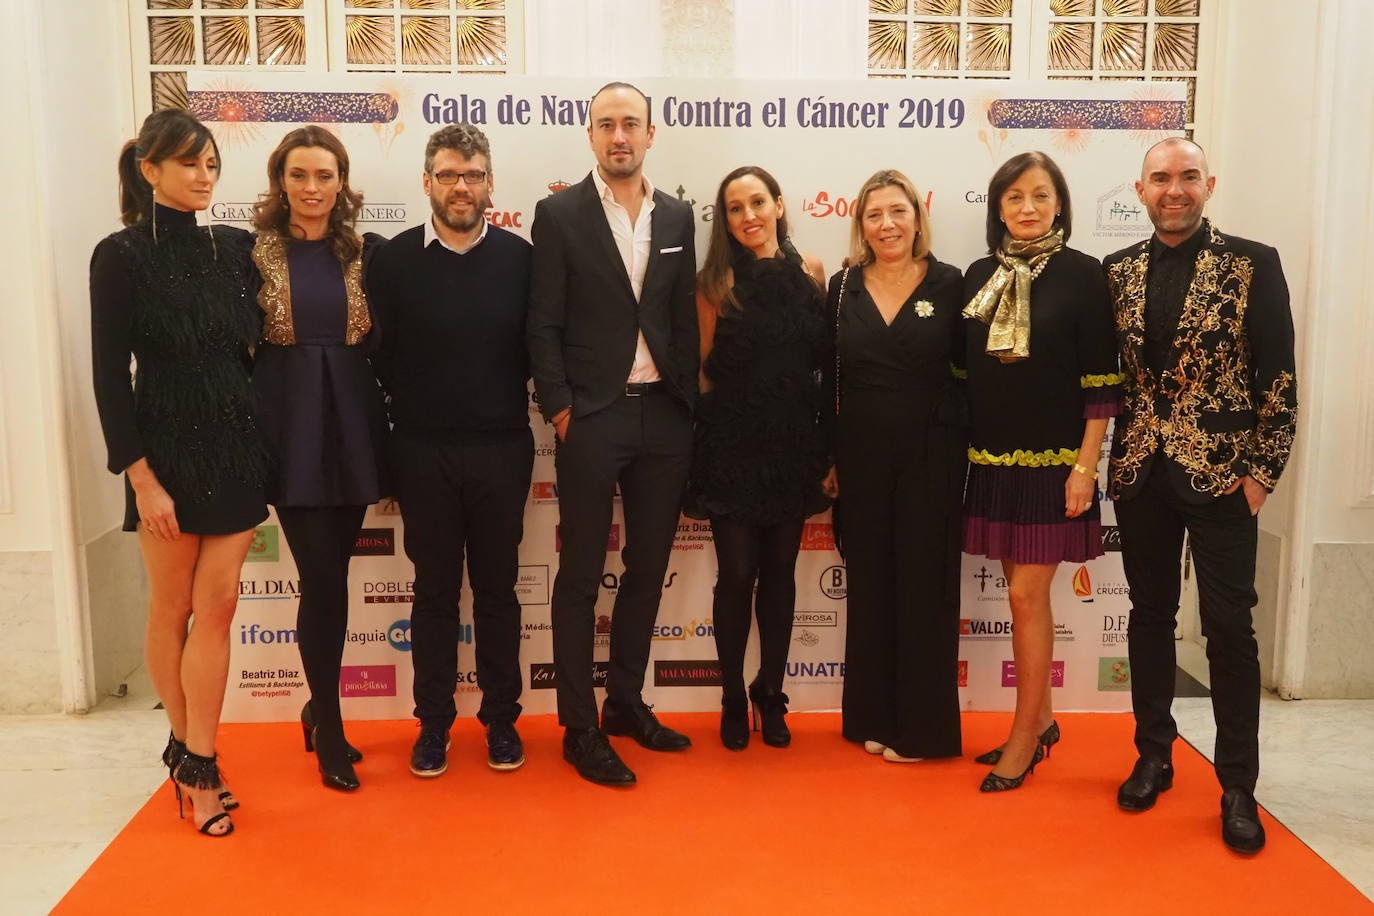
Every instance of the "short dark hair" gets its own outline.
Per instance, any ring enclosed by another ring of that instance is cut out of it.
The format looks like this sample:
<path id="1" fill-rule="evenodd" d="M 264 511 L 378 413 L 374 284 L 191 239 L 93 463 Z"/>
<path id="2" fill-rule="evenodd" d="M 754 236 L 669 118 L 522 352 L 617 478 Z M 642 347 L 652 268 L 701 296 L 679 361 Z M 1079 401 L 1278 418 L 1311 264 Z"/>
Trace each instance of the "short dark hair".
<path id="1" fill-rule="evenodd" d="M 451 149 L 468 159 L 479 153 L 485 157 L 488 173 L 493 170 L 488 138 L 480 129 L 470 124 L 462 123 L 447 125 L 434 132 L 426 144 L 424 168 L 427 173 L 432 171 L 435 156 L 440 149 Z"/>
<path id="2" fill-rule="evenodd" d="M 591 106 L 599 95 L 609 90 L 618 89 L 629 89 L 639 94 L 644 101 L 646 109 L 646 127 L 652 125 L 652 110 L 648 97 L 642 90 L 630 83 L 621 81 L 613 81 L 604 85 L 593 94 L 588 110 L 589 115 Z"/>
<path id="3" fill-rule="evenodd" d="M 1069 189 L 1062 172 L 1054 161 L 1045 152 L 1031 151 L 1014 156 L 999 167 L 990 180 L 987 196 L 986 238 L 989 253 L 995 252 L 1001 245 L 1006 230 L 1001 220 L 1000 197 L 1026 170 L 1037 166 L 1043 168 L 1050 176 L 1060 203 L 1060 214 L 1055 218 L 1054 226 L 1062 229 L 1065 243 L 1070 238 L 1072 221 Z"/>

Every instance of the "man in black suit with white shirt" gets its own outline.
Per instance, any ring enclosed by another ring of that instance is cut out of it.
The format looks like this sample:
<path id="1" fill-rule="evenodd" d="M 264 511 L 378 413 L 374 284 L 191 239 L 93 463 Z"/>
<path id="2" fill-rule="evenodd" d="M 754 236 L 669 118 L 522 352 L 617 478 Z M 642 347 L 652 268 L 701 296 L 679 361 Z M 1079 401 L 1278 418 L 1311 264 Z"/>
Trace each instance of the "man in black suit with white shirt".
<path id="1" fill-rule="evenodd" d="M 690 460 L 699 355 L 694 293 L 694 217 L 690 207 L 654 189 L 643 173 L 643 161 L 655 138 L 647 97 L 634 86 L 616 82 L 599 89 L 591 101 L 588 134 L 597 165 L 584 181 L 537 203 L 532 230 L 534 250 L 527 338 L 541 412 L 556 427 L 561 554 L 551 602 L 559 721 L 565 727 L 564 756 L 584 778 L 605 785 L 630 785 L 636 777 L 613 750 L 605 735 L 628 735 L 652 751 L 688 748 L 690 739 L 660 723 L 641 697 L 651 640 Z M 607 695 L 599 725 L 592 676 L 595 604 L 603 572 L 617 482 L 621 491 L 625 522 L 624 570 L 613 611 Z"/>

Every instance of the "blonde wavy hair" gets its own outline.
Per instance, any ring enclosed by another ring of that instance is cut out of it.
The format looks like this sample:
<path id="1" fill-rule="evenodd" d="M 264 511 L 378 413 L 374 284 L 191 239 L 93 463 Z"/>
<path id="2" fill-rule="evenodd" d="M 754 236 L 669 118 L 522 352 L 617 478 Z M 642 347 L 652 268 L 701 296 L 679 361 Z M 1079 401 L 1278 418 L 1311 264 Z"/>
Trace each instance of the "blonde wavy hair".
<path id="1" fill-rule="evenodd" d="M 923 199 L 910 179 L 898 170 L 886 169 L 874 173 L 862 186 L 851 209 L 851 236 L 846 266 L 860 267 L 874 261 L 873 253 L 863 236 L 863 215 L 870 197 L 874 192 L 886 187 L 898 187 L 913 205 L 917 215 L 917 232 L 912 249 L 912 260 L 919 260 L 930 254 L 932 243 L 931 219 Z"/>

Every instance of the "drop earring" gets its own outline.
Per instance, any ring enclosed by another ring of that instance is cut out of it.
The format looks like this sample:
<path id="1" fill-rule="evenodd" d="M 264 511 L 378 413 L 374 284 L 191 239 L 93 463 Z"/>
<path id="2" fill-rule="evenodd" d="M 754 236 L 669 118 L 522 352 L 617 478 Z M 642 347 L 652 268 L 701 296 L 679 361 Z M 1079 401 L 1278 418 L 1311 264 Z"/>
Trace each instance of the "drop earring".
<path id="1" fill-rule="evenodd" d="M 151 221 L 152 235 L 156 245 L 157 240 L 157 233 L 156 216 L 157 210 L 156 191 L 153 187 L 151 197 L 152 202 L 151 213 Z"/>

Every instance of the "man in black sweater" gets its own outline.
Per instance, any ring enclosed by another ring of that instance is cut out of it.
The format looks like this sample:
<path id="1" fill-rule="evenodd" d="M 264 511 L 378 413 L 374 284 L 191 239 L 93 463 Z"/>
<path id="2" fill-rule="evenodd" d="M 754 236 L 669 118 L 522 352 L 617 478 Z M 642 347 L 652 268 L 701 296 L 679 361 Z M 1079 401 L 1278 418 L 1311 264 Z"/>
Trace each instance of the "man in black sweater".
<path id="1" fill-rule="evenodd" d="M 489 142 L 481 131 L 468 125 L 450 125 L 434 133 L 427 144 L 423 182 L 433 209 L 432 219 L 397 236 L 377 254 L 369 271 L 368 290 L 382 334 L 374 364 L 390 400 L 394 484 L 404 523 L 404 547 L 416 570 L 411 622 L 415 712 L 423 729 L 413 748 L 410 767 L 416 776 L 433 777 L 445 772 L 448 732 L 455 718 L 460 593 L 465 549 L 473 598 L 477 678 L 483 696 L 478 718 L 486 726 L 489 766 L 505 771 L 524 763 L 523 746 L 514 725 L 520 713 L 520 607 L 515 592 L 524 510 L 533 466 L 533 443 L 527 415 L 528 358 L 524 338 L 531 255 L 530 243 L 484 220 L 493 187 Z"/>

